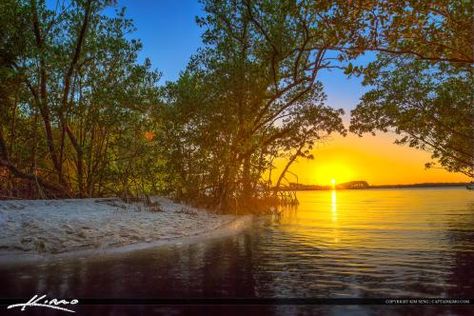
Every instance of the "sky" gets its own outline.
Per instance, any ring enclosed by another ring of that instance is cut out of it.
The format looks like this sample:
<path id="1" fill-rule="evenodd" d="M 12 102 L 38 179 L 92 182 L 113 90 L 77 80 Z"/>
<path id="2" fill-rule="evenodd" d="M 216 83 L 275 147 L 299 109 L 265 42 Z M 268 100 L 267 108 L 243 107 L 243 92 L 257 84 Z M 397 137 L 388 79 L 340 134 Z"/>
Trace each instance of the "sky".
<path id="1" fill-rule="evenodd" d="M 355 180 L 364 180 L 372 184 L 406 184 L 428 182 L 465 182 L 470 180 L 467 176 L 448 172 L 442 169 L 425 169 L 424 164 L 430 161 L 430 153 L 392 143 L 397 137 L 389 134 L 379 134 L 375 137 L 367 135 L 361 138 L 350 133 L 347 137 L 335 136 L 314 150 L 315 160 L 297 162 L 290 170 L 299 175 L 299 183 L 329 185 L 334 178 L 339 183 Z M 152 65 L 162 73 L 161 83 L 176 80 L 179 76 L 180 71 L 184 70 L 191 56 L 202 44 L 200 36 L 202 31 L 195 22 L 195 17 L 203 15 L 202 7 L 197 0 L 118 0 L 118 7 L 127 7 L 127 17 L 133 18 L 137 31 L 129 37 L 140 39 L 144 45 L 138 59 L 150 58 Z M 350 110 L 354 108 L 367 88 L 362 86 L 360 78 L 349 78 L 340 71 L 322 72 L 319 78 L 323 83 L 328 98 L 326 104 L 346 110 L 344 121 L 347 127 Z M 362 57 L 362 61 L 369 61 L 373 56 Z M 276 167 L 281 167 L 282 161 Z"/>

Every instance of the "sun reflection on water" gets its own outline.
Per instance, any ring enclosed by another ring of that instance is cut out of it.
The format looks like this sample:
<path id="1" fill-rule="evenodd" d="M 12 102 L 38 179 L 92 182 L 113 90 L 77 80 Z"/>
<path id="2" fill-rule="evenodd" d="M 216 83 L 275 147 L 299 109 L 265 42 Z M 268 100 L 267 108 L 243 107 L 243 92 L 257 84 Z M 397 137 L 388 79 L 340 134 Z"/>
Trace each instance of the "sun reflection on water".
<path id="1" fill-rule="evenodd" d="M 332 220 L 333 222 L 337 222 L 337 199 L 336 190 L 332 190 L 331 197 L 331 202 Z"/>
<path id="2" fill-rule="evenodd" d="M 337 203 L 337 194 L 335 189 L 333 189 L 331 193 L 331 210 L 332 216 L 334 243 L 338 243 L 339 241 L 339 231 L 338 222 Z"/>

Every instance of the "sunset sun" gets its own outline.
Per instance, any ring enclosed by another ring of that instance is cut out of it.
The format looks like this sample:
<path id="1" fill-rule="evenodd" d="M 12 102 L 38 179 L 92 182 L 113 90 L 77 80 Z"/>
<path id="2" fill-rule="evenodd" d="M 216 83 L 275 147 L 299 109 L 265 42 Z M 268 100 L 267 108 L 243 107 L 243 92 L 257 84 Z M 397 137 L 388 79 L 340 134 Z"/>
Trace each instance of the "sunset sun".
<path id="1" fill-rule="evenodd" d="M 337 183 L 342 183 L 355 180 L 353 179 L 357 176 L 352 169 L 350 165 L 341 161 L 328 161 L 315 166 L 314 174 L 317 175 L 315 179 L 318 184 L 323 185 L 330 185 L 334 188 Z"/>

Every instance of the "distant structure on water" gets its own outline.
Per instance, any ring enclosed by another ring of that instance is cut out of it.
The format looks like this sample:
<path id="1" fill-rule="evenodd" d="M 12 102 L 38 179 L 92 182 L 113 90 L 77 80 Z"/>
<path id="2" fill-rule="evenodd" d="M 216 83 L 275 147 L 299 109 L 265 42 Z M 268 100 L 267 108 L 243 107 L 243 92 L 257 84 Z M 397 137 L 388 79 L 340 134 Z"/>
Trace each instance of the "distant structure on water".
<path id="1" fill-rule="evenodd" d="M 329 190 L 334 188 L 332 186 L 310 185 L 294 183 L 290 183 L 288 187 L 284 189 L 297 191 L 316 190 Z M 364 189 L 369 188 L 369 184 L 365 181 L 351 181 L 349 182 L 341 183 L 336 185 L 335 188 L 338 189 Z"/>
<path id="2" fill-rule="evenodd" d="M 368 181 L 349 181 L 351 182 L 347 182 L 339 184 L 336 185 L 336 189 L 364 189 L 369 187 L 369 184 L 366 182 Z"/>

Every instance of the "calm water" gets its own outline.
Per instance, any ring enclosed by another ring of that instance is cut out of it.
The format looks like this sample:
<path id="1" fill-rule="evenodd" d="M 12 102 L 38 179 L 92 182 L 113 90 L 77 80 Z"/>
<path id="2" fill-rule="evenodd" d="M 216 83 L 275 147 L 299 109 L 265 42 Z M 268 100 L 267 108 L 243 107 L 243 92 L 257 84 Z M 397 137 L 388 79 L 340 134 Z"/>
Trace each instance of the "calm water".
<path id="1" fill-rule="evenodd" d="M 396 189 L 301 192 L 297 194 L 301 204 L 297 210 L 288 210 L 279 218 L 259 219 L 245 231 L 232 237 L 209 240 L 192 244 L 144 250 L 130 254 L 41 263 L 34 266 L 30 264 L 10 266 L 0 265 L 0 297 L 29 297 L 37 293 L 47 293 L 51 296 L 88 298 L 99 297 L 119 298 L 168 297 L 184 298 L 195 297 L 330 297 L 334 298 L 355 297 L 379 298 L 384 297 L 474 297 L 474 192 L 461 188 L 437 188 L 433 189 Z M 321 312 L 325 314 L 382 314 L 378 307 L 348 307 L 326 306 L 300 307 L 262 307 L 262 311 L 284 314 L 295 314 Z M 103 307 L 100 313 L 152 312 L 163 313 L 184 311 L 173 309 L 136 309 L 140 307 L 110 307 Z M 444 312 L 451 314 L 463 314 L 469 311 L 465 308 L 444 307 L 443 309 L 418 311 L 417 315 Z M 404 314 L 407 310 L 401 307 L 391 309 L 392 313 Z M 246 312 L 244 306 L 230 309 L 241 314 Z M 229 307 L 218 311 L 229 313 Z M 189 307 L 184 312 L 197 311 Z"/>

